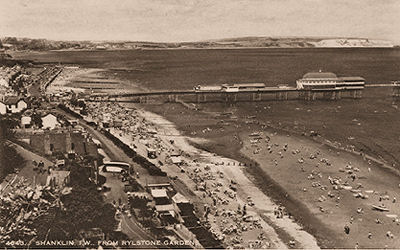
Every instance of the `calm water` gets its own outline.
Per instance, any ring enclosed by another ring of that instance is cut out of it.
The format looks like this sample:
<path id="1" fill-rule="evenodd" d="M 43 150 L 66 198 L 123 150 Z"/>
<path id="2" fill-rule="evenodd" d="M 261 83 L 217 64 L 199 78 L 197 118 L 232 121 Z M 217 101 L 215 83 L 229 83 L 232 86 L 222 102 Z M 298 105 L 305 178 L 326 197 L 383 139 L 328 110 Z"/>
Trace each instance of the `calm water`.
<path id="1" fill-rule="evenodd" d="M 113 75 L 142 85 L 147 88 L 160 89 L 189 89 L 198 84 L 218 84 L 230 82 L 264 82 L 269 85 L 284 84 L 294 85 L 296 80 L 309 71 L 323 70 L 333 72 L 340 76 L 363 76 L 368 83 L 388 83 L 392 80 L 400 80 L 400 49 L 381 48 L 377 49 L 318 49 L 246 49 L 178 50 L 143 50 L 121 51 L 67 51 L 31 53 L 17 53 L 15 57 L 35 60 L 44 63 L 54 62 L 79 64 L 88 67 L 97 67 L 109 69 Z"/>

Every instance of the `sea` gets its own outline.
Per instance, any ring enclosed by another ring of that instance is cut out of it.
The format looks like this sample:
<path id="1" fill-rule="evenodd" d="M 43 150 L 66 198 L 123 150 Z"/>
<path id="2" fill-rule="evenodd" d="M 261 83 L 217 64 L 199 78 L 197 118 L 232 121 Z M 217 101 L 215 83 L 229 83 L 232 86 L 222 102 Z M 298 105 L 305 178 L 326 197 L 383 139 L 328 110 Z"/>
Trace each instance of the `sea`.
<path id="1" fill-rule="evenodd" d="M 400 48 L 255 48 L 253 49 L 190 49 L 124 50 L 94 51 L 58 51 L 36 52 L 16 52 L 12 54 L 16 58 L 32 60 L 37 63 L 55 63 L 79 65 L 83 67 L 90 67 L 106 69 L 107 75 L 129 81 L 147 89 L 191 89 L 197 84 L 210 85 L 226 83 L 260 82 L 265 83 L 269 86 L 275 86 L 279 84 L 286 84 L 295 87 L 295 81 L 308 72 L 321 70 L 335 73 L 339 76 L 358 76 L 366 78 L 366 83 L 375 84 L 386 84 L 396 80 L 400 80 Z"/>

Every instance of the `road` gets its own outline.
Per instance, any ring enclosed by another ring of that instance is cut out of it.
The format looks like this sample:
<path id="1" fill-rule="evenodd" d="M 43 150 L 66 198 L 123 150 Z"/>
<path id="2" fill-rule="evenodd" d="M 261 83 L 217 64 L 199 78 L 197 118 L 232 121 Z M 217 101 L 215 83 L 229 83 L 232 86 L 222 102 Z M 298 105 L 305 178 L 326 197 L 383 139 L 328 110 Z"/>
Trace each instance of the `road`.
<path id="1" fill-rule="evenodd" d="M 126 162 L 133 166 L 136 172 L 138 172 L 140 176 L 137 180 L 140 185 L 144 187 L 149 183 L 156 183 L 160 181 L 160 179 L 165 179 L 165 177 L 155 176 L 149 175 L 148 171 L 140 165 L 136 163 L 127 155 L 126 155 L 124 151 L 117 146 L 101 132 L 86 124 L 86 122 L 81 119 L 78 119 L 79 125 L 85 128 L 93 137 L 101 142 L 102 148 L 108 156 L 112 161 L 121 161 Z M 57 107 L 57 112 L 65 116 L 69 119 L 77 119 L 69 114 L 58 108 Z"/>
<path id="2" fill-rule="evenodd" d="M 124 183 L 120 180 L 119 175 L 114 175 L 111 173 L 100 172 L 100 174 L 106 177 L 106 181 L 105 186 L 109 187 L 112 189 L 104 194 L 105 201 L 109 203 L 113 203 L 113 201 L 118 202 L 120 198 L 124 205 L 128 202 L 128 197 L 124 190 Z M 153 239 L 150 234 L 143 229 L 134 217 L 128 217 L 128 215 L 123 212 L 121 217 L 122 225 L 121 223 L 122 232 L 124 233 L 132 240 L 149 240 Z"/>
<path id="3" fill-rule="evenodd" d="M 119 148 L 110 140 L 100 132 L 89 126 L 83 120 L 79 119 L 79 124 L 87 130 L 91 135 L 103 144 L 105 153 L 109 156 L 111 160 L 122 161 L 127 162 L 134 166 L 135 170 L 145 177 L 147 171 L 136 164 Z M 132 240 L 154 240 L 151 234 L 145 231 L 133 217 L 129 218 L 126 214 L 122 214 L 122 224 L 121 222 L 122 232 L 124 233 Z M 32 153 L 17 145 L 16 146 L 18 151 L 27 161 L 25 168 L 21 170 L 20 175 L 26 178 L 35 174 L 32 169 L 32 160 L 38 161 L 43 160 L 46 166 L 53 164 L 46 159 Z M 123 202 L 127 202 L 127 198 L 126 194 L 123 190 L 123 183 L 115 177 L 114 178 L 107 176 L 107 182 L 111 182 L 112 192 L 107 196 L 106 194 L 106 201 L 111 202 L 114 200 L 118 201 L 118 198 L 122 198 Z M 34 96 L 40 97 L 39 85 L 33 85 L 29 87 L 29 93 Z M 74 117 L 60 109 L 56 108 L 55 112 L 59 113 L 70 119 L 75 119 Z M 44 107 L 53 107 L 52 104 L 46 102 L 41 104 Z M 34 178 L 43 181 L 42 179 L 36 177 Z"/>
<path id="4" fill-rule="evenodd" d="M 93 137 L 101 142 L 103 149 L 107 155 L 111 160 L 118 161 L 123 161 L 128 163 L 132 165 L 135 169 L 135 171 L 139 172 L 141 177 L 138 180 L 143 187 L 147 183 L 145 182 L 152 178 L 148 174 L 147 170 L 143 168 L 139 165 L 133 162 L 131 158 L 125 154 L 123 150 L 118 147 L 110 140 L 103 134 L 99 131 L 86 124 L 84 120 L 78 119 L 79 125 L 85 128 Z M 138 221 L 133 217 L 129 218 L 126 214 L 123 214 L 122 219 L 122 232 L 126 234 L 131 240 L 154 240 L 151 234 L 146 231 L 140 226 Z M 123 191 L 124 185 L 117 177 L 109 173 L 100 173 L 107 178 L 105 185 L 111 187 L 111 191 L 105 193 L 106 201 L 112 203 L 114 199 L 117 203 L 119 198 L 125 203 L 127 202 L 127 194 Z M 69 119 L 77 119 L 62 110 L 57 109 L 57 112 L 63 115 Z"/>

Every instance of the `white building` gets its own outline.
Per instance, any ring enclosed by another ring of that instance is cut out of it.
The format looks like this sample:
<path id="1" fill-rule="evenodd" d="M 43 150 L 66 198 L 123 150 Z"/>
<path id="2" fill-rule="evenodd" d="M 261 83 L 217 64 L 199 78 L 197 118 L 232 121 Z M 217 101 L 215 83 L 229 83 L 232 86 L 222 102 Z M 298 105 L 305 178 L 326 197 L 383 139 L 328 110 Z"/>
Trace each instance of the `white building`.
<path id="1" fill-rule="evenodd" d="M 18 113 L 24 110 L 28 107 L 28 104 L 21 98 L 14 96 L 8 96 L 4 98 L 4 101 L 1 101 L 6 105 L 7 111 L 7 112 L 12 113 Z"/>
<path id="2" fill-rule="evenodd" d="M 7 105 L 2 101 L 0 101 L 0 114 L 3 115 L 7 113 Z"/>
<path id="3" fill-rule="evenodd" d="M 339 77 L 335 74 L 331 72 L 324 72 L 320 71 L 318 72 L 313 72 L 307 73 L 300 79 L 296 81 L 297 89 L 354 89 L 352 88 L 360 89 L 364 88 L 365 83 L 365 79 L 361 77 Z"/>
<path id="4" fill-rule="evenodd" d="M 5 87 L 9 87 L 9 84 L 7 80 L 1 77 L 0 78 L 0 86 Z"/>
<path id="5" fill-rule="evenodd" d="M 27 128 L 31 126 L 31 124 L 32 118 L 29 116 L 22 116 L 21 119 L 21 127 L 23 128 Z"/>
<path id="6" fill-rule="evenodd" d="M 52 114 L 47 114 L 41 118 L 42 120 L 42 128 L 45 129 L 50 128 L 48 129 L 53 129 L 59 126 L 60 126 L 60 124 L 57 118 L 57 117 Z"/>
<path id="7" fill-rule="evenodd" d="M 17 103 L 17 108 L 18 112 L 20 112 L 28 108 L 28 106 L 27 102 L 26 102 L 22 99 L 20 99 Z"/>
<path id="8" fill-rule="evenodd" d="M 300 79 L 296 81 L 297 87 L 299 89 L 306 89 L 325 88 L 335 88 L 337 83 L 339 79 L 336 75 L 336 74 L 329 72 L 324 72 L 321 71 L 317 72 L 313 72 L 307 73 Z"/>

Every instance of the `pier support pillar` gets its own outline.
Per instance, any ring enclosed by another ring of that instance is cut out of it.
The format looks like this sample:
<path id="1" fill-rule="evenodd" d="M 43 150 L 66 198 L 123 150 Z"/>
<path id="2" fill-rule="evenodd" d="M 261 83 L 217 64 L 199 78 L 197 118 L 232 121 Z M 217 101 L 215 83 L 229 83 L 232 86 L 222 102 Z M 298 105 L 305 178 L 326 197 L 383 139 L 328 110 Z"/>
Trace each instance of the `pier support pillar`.
<path id="1" fill-rule="evenodd" d="M 225 101 L 226 102 L 236 102 L 237 100 L 238 94 L 236 93 L 224 93 L 223 98 Z"/>
<path id="2" fill-rule="evenodd" d="M 304 100 L 309 101 L 313 100 L 312 99 L 313 94 L 311 90 L 306 90 L 304 93 Z"/>
<path id="3" fill-rule="evenodd" d="M 201 94 L 199 93 L 196 95 L 197 103 L 206 102 L 207 100 L 206 94 Z"/>
<path id="4" fill-rule="evenodd" d="M 169 95 L 168 96 L 168 102 L 173 103 L 177 101 L 177 98 L 175 94 L 171 94 Z"/>
<path id="5" fill-rule="evenodd" d="M 139 98 L 139 102 L 142 103 L 147 103 L 147 96 L 140 96 Z"/>
<path id="6" fill-rule="evenodd" d="M 316 100 L 316 97 L 317 93 L 316 92 L 312 92 L 311 95 L 311 99 L 312 101 Z"/>
<path id="7" fill-rule="evenodd" d="M 284 100 L 285 97 L 283 92 L 277 92 L 276 95 L 276 100 Z"/>
<path id="8" fill-rule="evenodd" d="M 261 101 L 261 93 L 252 93 L 252 101 Z"/>
<path id="9" fill-rule="evenodd" d="M 342 96 L 342 91 L 338 91 L 337 94 L 337 100 L 340 100 Z"/>
<path id="10" fill-rule="evenodd" d="M 332 91 L 331 94 L 331 100 L 336 100 L 337 96 L 336 94 L 338 93 L 336 91 Z"/>

